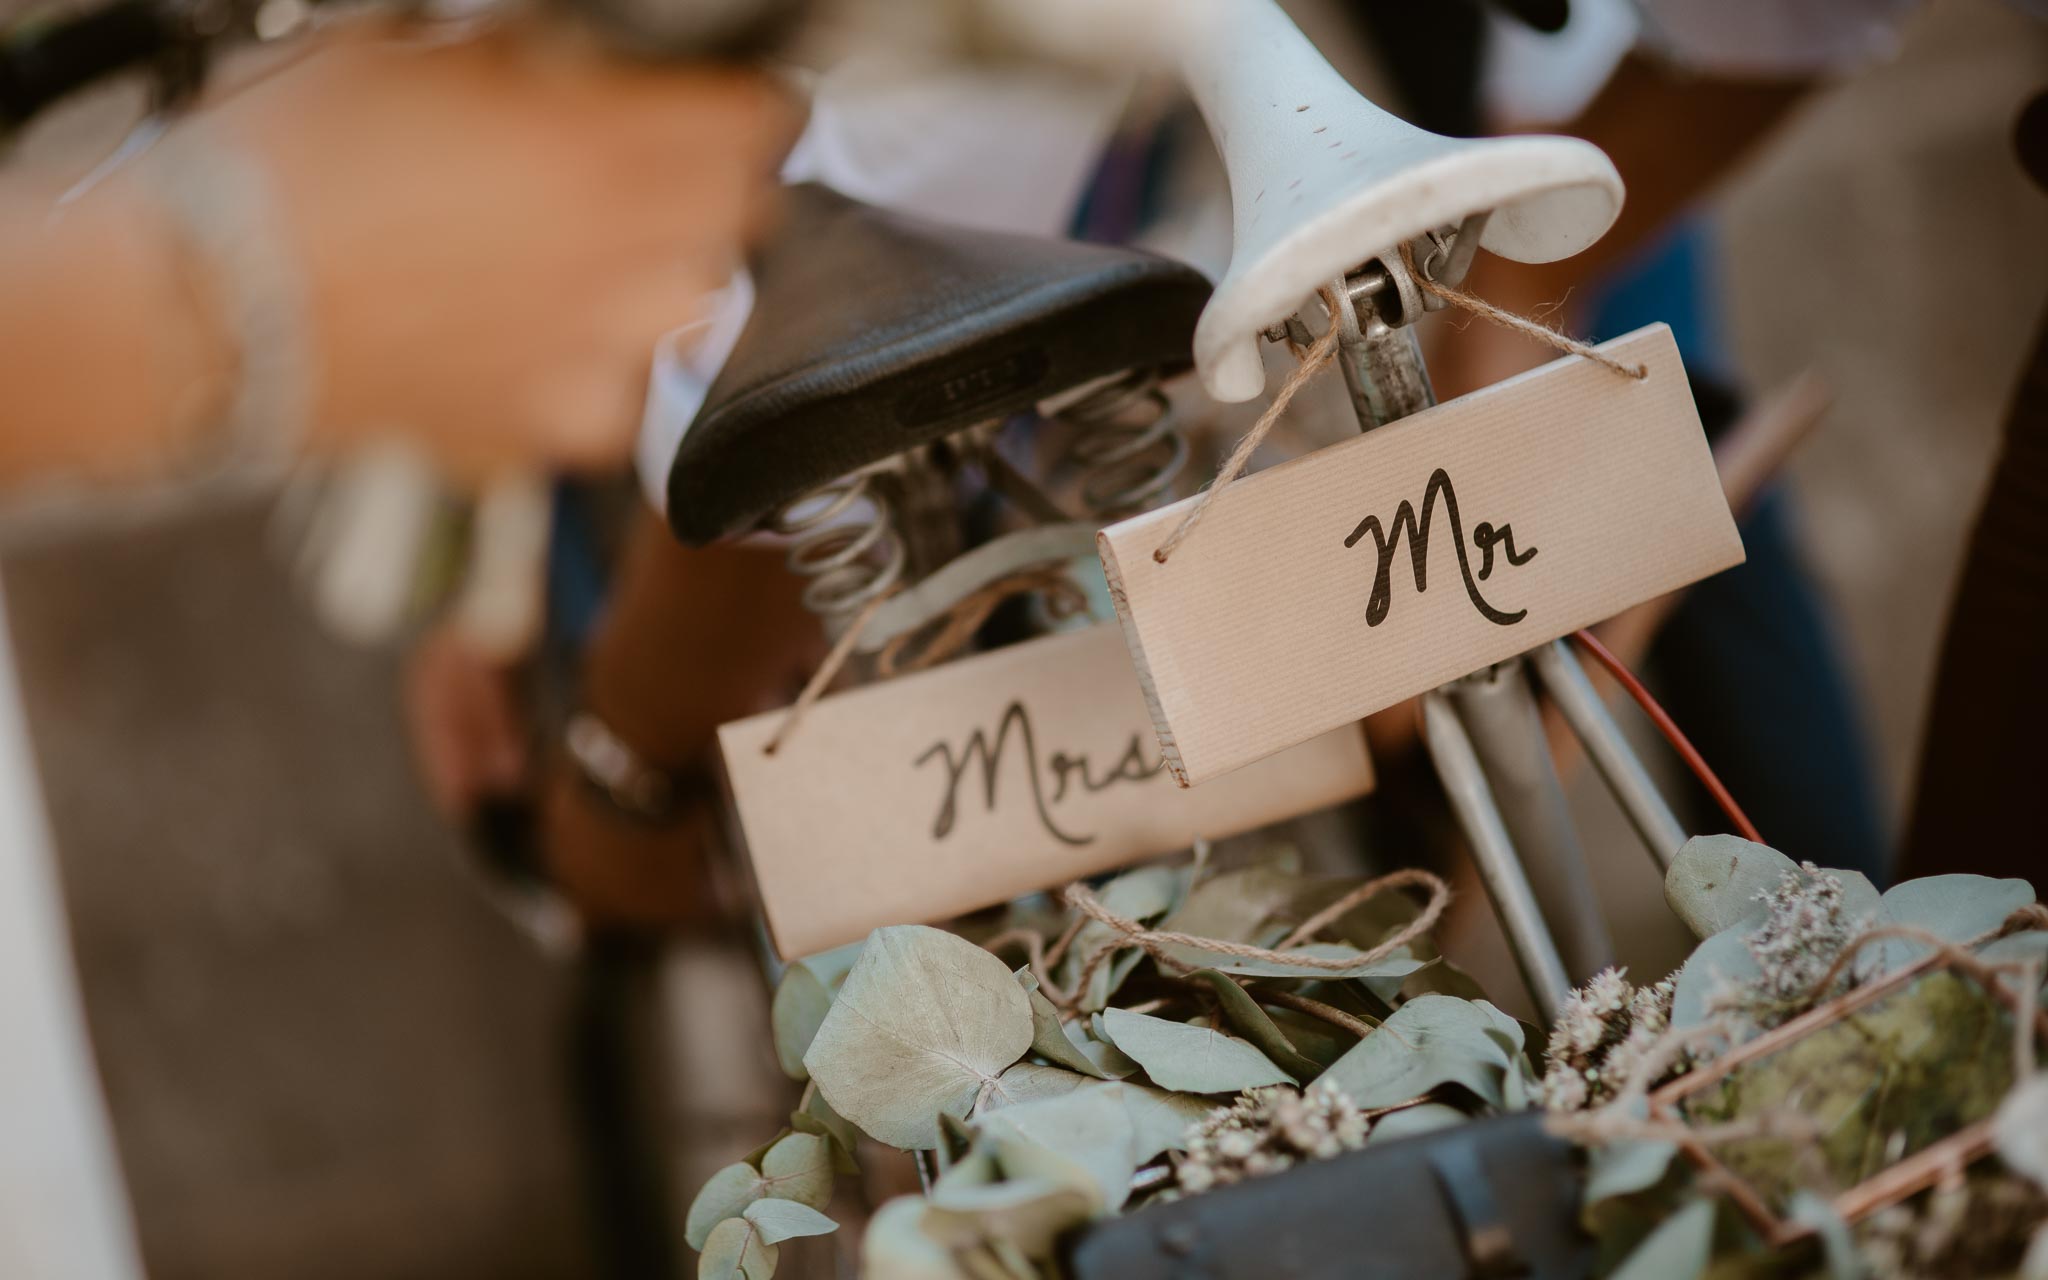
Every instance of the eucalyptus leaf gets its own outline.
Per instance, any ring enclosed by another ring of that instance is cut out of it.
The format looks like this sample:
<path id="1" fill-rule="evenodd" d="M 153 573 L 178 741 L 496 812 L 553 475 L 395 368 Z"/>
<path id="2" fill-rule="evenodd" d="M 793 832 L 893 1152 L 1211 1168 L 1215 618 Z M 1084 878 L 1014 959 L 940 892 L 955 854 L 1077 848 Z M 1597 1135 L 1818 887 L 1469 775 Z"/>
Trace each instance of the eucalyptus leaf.
<path id="1" fill-rule="evenodd" d="M 1387 1114 L 1375 1122 L 1367 1138 L 1367 1145 L 1398 1140 L 1467 1122 L 1471 1117 L 1453 1107 L 1439 1103 L 1424 1103 Z"/>
<path id="2" fill-rule="evenodd" d="M 1026 970 L 1019 970 L 1017 975 L 1030 1003 L 1033 1023 L 1032 1051 L 1060 1066 L 1105 1080 L 1122 1078 L 1136 1072 L 1136 1065 L 1110 1045 L 1091 1039 L 1076 1041 L 1066 1024 L 1061 1022 L 1057 1008 L 1040 991 L 1036 979 Z"/>
<path id="3" fill-rule="evenodd" d="M 768 1153 L 776 1144 L 796 1129 L 793 1125 L 776 1132 L 772 1137 L 741 1158 L 743 1162 L 758 1169 Z"/>
<path id="4" fill-rule="evenodd" d="M 1319 1017 L 1284 1007 L 1261 1005 L 1263 1011 L 1301 1055 L 1316 1064 L 1318 1075 L 1357 1043 L 1359 1038 L 1347 1030 L 1336 1027 Z"/>
<path id="5" fill-rule="evenodd" d="M 1978 949 L 1978 956 L 1988 963 L 2014 963 L 2028 961 L 2048 961 L 2048 930 L 2027 930 L 2000 938 L 1986 944 Z"/>
<path id="6" fill-rule="evenodd" d="M 965 1156 L 973 1146 L 974 1134 L 964 1120 L 942 1113 L 939 1117 L 941 1135 L 936 1150 L 939 1166 L 942 1173 Z"/>
<path id="7" fill-rule="evenodd" d="M 834 1145 L 834 1161 L 839 1172 L 849 1174 L 857 1172 L 857 1166 L 853 1158 L 860 1137 L 858 1129 L 834 1110 L 813 1083 L 807 1087 L 798 1112 L 791 1117 L 792 1126 L 798 1131 L 830 1137 Z"/>
<path id="8" fill-rule="evenodd" d="M 1355 962 L 1336 969 L 1264 959 L 1250 959 L 1194 948 L 1180 948 L 1184 962 L 1243 976 L 1330 979 L 1391 979 L 1393 991 L 1410 975 L 1425 967 L 1428 962 L 1417 959 L 1402 949 L 1378 958 L 1366 959 L 1366 953 L 1348 945 L 1333 943 L 1311 943 L 1287 950 L 1287 954 L 1322 960 L 1339 961 L 1349 959 Z"/>
<path id="9" fill-rule="evenodd" d="M 908 1195 L 889 1200 L 870 1218 L 862 1237 L 862 1275 L 893 1280 L 971 1280 L 954 1262 L 950 1253 L 922 1229 L 929 1206 L 922 1196 Z"/>
<path id="10" fill-rule="evenodd" d="M 1006 1240 L 1032 1258 L 1050 1257 L 1056 1240 L 1067 1231 L 1090 1220 L 1094 1211 L 1093 1197 L 1083 1188 L 1046 1179 L 1026 1177 L 988 1184 L 935 1187 L 921 1225 L 924 1233 L 948 1249 L 970 1248 L 990 1240 Z"/>
<path id="11" fill-rule="evenodd" d="M 762 1195 L 759 1171 L 745 1163 L 735 1163 L 719 1170 L 700 1189 L 686 1213 L 685 1240 L 692 1249 L 703 1250 L 712 1230 L 722 1222 L 739 1216 L 745 1208 Z"/>
<path id="12" fill-rule="evenodd" d="M 872 932 L 805 1056 L 805 1065 L 832 1108 L 874 1138 L 905 1150 L 936 1145 L 938 1113 L 966 1116 L 977 1096 L 1029 1050 L 1033 1033 L 1029 1001 L 1007 967 L 992 954 L 946 931 L 920 926 L 894 926 Z"/>
<path id="13" fill-rule="evenodd" d="M 963 1156 L 942 1172 L 934 1184 L 935 1188 L 985 1185 L 1003 1180 L 1002 1171 L 987 1143 L 977 1143 Z"/>
<path id="14" fill-rule="evenodd" d="M 1409 999 L 1425 994 L 1438 994 L 1469 1000 L 1485 999 L 1485 989 L 1466 971 L 1440 956 L 1432 963 L 1408 976 L 1396 993 L 1399 997 Z"/>
<path id="15" fill-rule="evenodd" d="M 829 1009 L 833 996 L 857 958 L 863 944 L 853 943 L 802 959 L 788 966 L 771 1002 L 771 1024 L 776 1055 L 783 1071 L 797 1081 L 809 1079 L 802 1059 Z"/>
<path id="16" fill-rule="evenodd" d="M 1401 1006 L 1375 1031 L 1329 1068 L 1324 1077 L 1339 1085 L 1364 1109 L 1387 1106 L 1420 1096 L 1444 1084 L 1459 1084 L 1495 1108 L 1508 1105 L 1504 1084 L 1509 1074 L 1527 1070 L 1519 1052 L 1520 1026 L 1484 1001 L 1466 1001 L 1447 996 L 1423 995 Z"/>
<path id="17" fill-rule="evenodd" d="M 1188 1127 L 1208 1115 L 1217 1103 L 1198 1094 L 1174 1092 L 1127 1081 L 1102 1081 L 1072 1072 L 1026 1063 L 1012 1068 L 985 1100 L 978 1118 L 1000 1112 L 1003 1108 L 1086 1091 L 1117 1099 L 1128 1115 L 1134 1131 L 1134 1160 L 1141 1165 L 1165 1151 L 1184 1149 Z"/>
<path id="18" fill-rule="evenodd" d="M 782 1198 L 820 1209 L 831 1199 L 834 1177 L 830 1139 L 796 1131 L 776 1140 L 761 1157 L 760 1168 L 744 1162 L 726 1166 L 705 1183 L 686 1213 L 685 1240 L 693 1248 L 704 1249 L 706 1239 L 719 1222 L 742 1215 L 747 1206 L 765 1198 Z"/>
<path id="19" fill-rule="evenodd" d="M 1863 1280 L 1866 1270 L 1854 1241 L 1848 1224 L 1830 1201 L 1809 1190 L 1802 1189 L 1792 1197 L 1788 1215 L 1790 1220 L 1812 1228 L 1822 1245 L 1830 1280 Z"/>
<path id="20" fill-rule="evenodd" d="M 1603 1200 L 1648 1189 L 1663 1179 L 1679 1149 L 1674 1142 L 1656 1140 L 1624 1140 L 1593 1148 L 1588 1157 L 1588 1174 L 1583 1201 L 1589 1206 Z"/>
<path id="21" fill-rule="evenodd" d="M 1289 1076 L 1249 1042 L 1218 1031 L 1113 1008 L 1104 1011 L 1103 1023 L 1112 1044 L 1139 1064 L 1154 1083 L 1167 1089 L 1195 1093 L 1233 1093 L 1256 1086 L 1291 1082 Z"/>
<path id="22" fill-rule="evenodd" d="M 1720 834 L 1692 837 L 1674 856 L 1664 878 L 1666 902 L 1697 937 L 1704 939 L 1735 926 L 1762 918 L 1764 906 L 1756 900 L 1759 893 L 1775 888 L 1785 873 L 1800 870 L 1793 860 L 1774 849 L 1732 835 Z"/>
<path id="23" fill-rule="evenodd" d="M 1881 896 L 1872 883 L 1860 872 L 1844 869 L 1835 869 L 1829 872 L 1841 881 L 1843 886 L 1842 907 L 1843 917 L 1853 924 L 1859 924 L 1866 927 L 1877 922 L 1881 913 Z"/>
<path id="24" fill-rule="evenodd" d="M 1716 1201 L 1702 1198 L 1693 1200 L 1668 1218 L 1649 1234 L 1609 1276 L 1607 1280 L 1693 1280 L 1704 1272 L 1710 1259 L 1716 1212 Z"/>
<path id="25" fill-rule="evenodd" d="M 976 1114 L 984 1114 L 1004 1108 L 1063 1095 L 1097 1082 L 1097 1078 L 1066 1069 L 1024 1062 L 1006 1069 L 992 1086 L 981 1093 Z"/>
<path id="26" fill-rule="evenodd" d="M 1993 1118 L 1992 1137 L 1999 1157 L 2008 1167 L 2048 1189 L 2048 1073 L 2038 1073 L 2015 1085 L 2007 1094 Z"/>
<path id="27" fill-rule="evenodd" d="M 1881 900 L 1878 924 L 1917 927 L 1953 943 L 1967 943 L 1996 930 L 2008 916 L 2035 901 L 2034 889 L 2025 879 L 2000 879 L 1968 874 L 1945 874 L 1904 881 L 1886 892 Z M 1894 972 L 1930 953 L 1934 948 L 1909 939 L 1891 939 L 1881 942 L 1883 971 Z"/>
<path id="28" fill-rule="evenodd" d="M 1725 984 L 1745 984 L 1757 981 L 1763 975 L 1746 945 L 1754 924 L 1744 924 L 1717 933 L 1697 946 L 1680 970 L 1674 995 L 1671 1025 L 1675 1030 L 1700 1026 L 1707 1020 L 1709 999 Z"/>
<path id="29" fill-rule="evenodd" d="M 1193 886 L 1182 905 L 1162 922 L 1162 929 L 1239 942 L 1249 941 L 1269 918 L 1291 901 L 1302 885 L 1301 877 L 1275 867 L 1259 865 L 1222 872 Z"/>
<path id="30" fill-rule="evenodd" d="M 1322 1065 L 1300 1053 L 1251 994 L 1228 975 L 1213 969 L 1201 969 L 1188 974 L 1189 980 L 1207 984 L 1217 996 L 1225 1019 L 1233 1029 L 1256 1047 L 1298 1083 L 1305 1083 L 1320 1073 Z"/>
<path id="31" fill-rule="evenodd" d="M 1107 1087 L 1077 1090 L 1064 1095 L 1008 1107 L 978 1122 L 983 1136 L 990 1142 L 1005 1173 L 1012 1177 L 1039 1177 L 1072 1185 L 1078 1179 L 1093 1192 L 1101 1211 L 1115 1211 L 1129 1196 L 1132 1175 L 1137 1167 L 1135 1128 L 1121 1097 Z"/>
<path id="32" fill-rule="evenodd" d="M 762 1198 L 772 1197 L 801 1203 L 820 1210 L 831 1198 L 834 1178 L 830 1138 L 796 1132 L 779 1139 L 766 1153 L 760 1166 Z"/>
<path id="33" fill-rule="evenodd" d="M 1197 1094 L 1171 1091 L 1127 1082 L 1099 1087 L 1118 1095 L 1132 1121 L 1134 1134 L 1134 1159 L 1141 1166 L 1165 1151 L 1185 1150 L 1187 1135 L 1191 1126 L 1208 1116 L 1217 1107 L 1214 1102 Z"/>
<path id="34" fill-rule="evenodd" d="M 703 1244 L 698 1269 L 699 1280 L 770 1280 L 776 1268 L 778 1251 L 775 1246 L 764 1240 L 758 1227 L 743 1216 L 721 1221 Z"/>
<path id="35" fill-rule="evenodd" d="M 773 1246 L 792 1238 L 828 1234 L 838 1229 L 838 1223 L 811 1206 L 787 1199 L 769 1198 L 755 1202 L 746 1209 L 743 1216 L 755 1226 L 764 1243 Z"/>

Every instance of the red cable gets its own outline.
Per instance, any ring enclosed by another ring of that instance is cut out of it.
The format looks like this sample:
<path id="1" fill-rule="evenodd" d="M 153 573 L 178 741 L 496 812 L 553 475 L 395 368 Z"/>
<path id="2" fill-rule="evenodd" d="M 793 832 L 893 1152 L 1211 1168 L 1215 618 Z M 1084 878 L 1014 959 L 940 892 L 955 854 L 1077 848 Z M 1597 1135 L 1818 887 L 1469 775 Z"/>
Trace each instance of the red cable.
<path id="1" fill-rule="evenodd" d="M 1628 668 L 1590 631 L 1582 629 L 1573 633 L 1573 639 L 1590 654 L 1625 688 L 1708 791 L 1744 838 L 1759 844 L 1764 843 L 1760 834 L 1710 767 L 1673 720 Z"/>

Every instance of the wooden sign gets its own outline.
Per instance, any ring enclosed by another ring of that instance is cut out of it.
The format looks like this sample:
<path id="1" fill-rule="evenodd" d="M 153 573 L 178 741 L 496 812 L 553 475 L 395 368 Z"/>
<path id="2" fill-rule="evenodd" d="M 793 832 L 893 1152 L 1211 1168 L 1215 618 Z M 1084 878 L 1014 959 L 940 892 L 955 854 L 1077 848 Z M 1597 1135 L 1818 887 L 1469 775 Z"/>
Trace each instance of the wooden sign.
<path id="1" fill-rule="evenodd" d="M 1168 766 L 1181 785 L 1204 782 L 1742 561 L 1743 554 L 1669 329 L 1659 323 L 1604 344 L 1601 351 L 1649 370 L 1639 382 L 1573 356 L 1240 480 L 1218 494 L 1197 529 L 1161 565 L 1153 555 L 1193 499 L 1116 524 L 1099 535 L 1098 547 Z"/>
<path id="2" fill-rule="evenodd" d="M 1116 627 L 1107 624 L 1018 644 L 820 700 L 772 756 L 763 751 L 786 714 L 779 711 L 724 725 L 720 745 L 768 925 L 782 955 L 796 957 L 860 938 L 876 926 L 942 919 L 1190 845 L 1198 837 L 1220 838 L 1347 800 L 1370 790 L 1372 775 L 1361 729 L 1353 725 L 1313 739 L 1222 782 L 1183 793 L 1168 781 L 1130 659 Z"/>

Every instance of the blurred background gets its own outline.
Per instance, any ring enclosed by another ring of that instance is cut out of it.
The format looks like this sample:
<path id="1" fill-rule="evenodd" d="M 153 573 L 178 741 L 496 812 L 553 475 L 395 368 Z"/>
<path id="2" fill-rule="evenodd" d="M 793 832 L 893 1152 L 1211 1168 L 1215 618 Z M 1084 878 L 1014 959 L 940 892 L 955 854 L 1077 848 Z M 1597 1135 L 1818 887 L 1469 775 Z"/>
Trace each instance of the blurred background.
<path id="1" fill-rule="evenodd" d="M 417 782 L 399 713 L 399 655 L 343 645 L 315 624 L 266 545 L 268 507 L 252 506 L 8 551 L 0 571 L 90 1034 L 146 1269 L 156 1278 L 566 1276 L 594 1274 L 561 1030 L 573 1004 L 572 978 L 485 902 Z M 1814 98 L 1711 207 L 1738 371 L 1758 390 L 1814 370 L 1833 388 L 1833 409 L 1790 464 L 1798 529 L 1844 643 L 1895 833 L 1913 772 L 1946 601 L 1998 438 L 2001 415 L 2048 289 L 2048 203 L 2012 162 L 2013 113 L 2048 79 L 2048 27 L 1992 0 L 1931 0 L 1910 21 L 1897 56 Z M 674 1135 L 716 1133 L 692 1164 L 721 1164 L 760 1127 L 743 1115 L 774 1063 L 743 973 L 669 1009 L 683 1042 L 728 1044 L 673 1082 Z M 1579 785 L 1611 921 L 1659 920 L 1657 879 L 1589 778 Z M 29 141 L 46 150 L 101 148 L 134 104 L 105 101 L 68 108 Z M 1625 960 L 1659 972 L 1683 954 L 1676 938 L 1648 931 L 1619 939 Z"/>

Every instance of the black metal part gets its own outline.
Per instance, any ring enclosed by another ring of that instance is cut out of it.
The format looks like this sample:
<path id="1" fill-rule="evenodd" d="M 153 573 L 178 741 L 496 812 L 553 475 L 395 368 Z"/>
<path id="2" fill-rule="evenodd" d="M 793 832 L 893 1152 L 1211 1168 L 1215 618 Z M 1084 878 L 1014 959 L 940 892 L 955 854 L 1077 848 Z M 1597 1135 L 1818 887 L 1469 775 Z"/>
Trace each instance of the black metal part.
<path id="1" fill-rule="evenodd" d="M 1189 266 L 1137 250 L 960 228 L 867 206 L 814 183 L 789 188 L 782 225 L 753 265 L 756 301 L 752 318 L 672 460 L 668 481 L 670 522 L 684 542 L 703 543 L 750 528 L 766 514 L 819 485 L 980 422 L 1001 419 L 1091 380 L 1137 367 L 1184 367 L 1210 284 Z"/>
<path id="2" fill-rule="evenodd" d="M 188 40 L 187 29 L 163 6 L 144 0 L 122 1 L 57 21 L 30 24 L 0 40 L 0 122 L 13 127 L 24 123 L 51 104 L 106 77 L 172 59 Z"/>
<path id="3" fill-rule="evenodd" d="M 1073 1280 L 1345 1280 L 1368 1274 L 1378 1280 L 1582 1280 L 1592 1274 L 1593 1245 L 1577 1224 L 1582 1178 L 1574 1147 L 1544 1131 L 1541 1114 L 1525 1113 L 1476 1121 L 1400 1140 L 1112 1219 L 1081 1233 L 1069 1253 Z"/>

